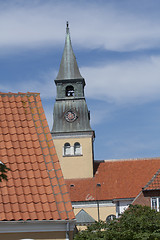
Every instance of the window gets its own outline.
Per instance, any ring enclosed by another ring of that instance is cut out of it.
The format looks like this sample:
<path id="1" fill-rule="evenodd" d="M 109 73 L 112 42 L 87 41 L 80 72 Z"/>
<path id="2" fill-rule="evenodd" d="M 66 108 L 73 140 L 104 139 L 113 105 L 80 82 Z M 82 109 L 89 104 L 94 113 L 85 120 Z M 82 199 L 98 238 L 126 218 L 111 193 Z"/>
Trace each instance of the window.
<path id="1" fill-rule="evenodd" d="M 70 155 L 71 153 L 71 147 L 69 143 L 65 143 L 64 146 L 64 155 Z"/>
<path id="2" fill-rule="evenodd" d="M 81 147 L 79 142 L 76 142 L 74 145 L 74 155 L 81 155 Z"/>
<path id="3" fill-rule="evenodd" d="M 68 142 L 64 144 L 63 149 L 63 156 L 74 156 L 72 157 L 77 156 L 82 156 L 82 148 L 79 142 L 75 142 L 73 146 L 71 144 L 70 146 L 70 142 L 69 144 Z"/>
<path id="4" fill-rule="evenodd" d="M 108 216 L 107 215 L 106 222 L 109 222 L 115 219 L 116 217 L 116 216 L 112 214 Z"/>
<path id="5" fill-rule="evenodd" d="M 160 197 L 154 197 L 152 198 L 151 199 L 151 208 L 154 209 L 159 212 L 160 210 Z"/>
<path id="6" fill-rule="evenodd" d="M 70 97 L 74 96 L 74 87 L 72 86 L 67 86 L 66 89 L 66 96 Z"/>

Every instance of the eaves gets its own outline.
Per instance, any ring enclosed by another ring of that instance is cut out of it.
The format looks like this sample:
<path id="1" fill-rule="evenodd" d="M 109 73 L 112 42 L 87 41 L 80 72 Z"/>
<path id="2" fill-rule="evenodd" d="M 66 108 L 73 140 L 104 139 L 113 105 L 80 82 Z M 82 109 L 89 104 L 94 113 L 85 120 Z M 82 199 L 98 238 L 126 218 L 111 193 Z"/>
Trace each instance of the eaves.
<path id="1" fill-rule="evenodd" d="M 76 220 L 41 220 L 43 221 L 35 220 L 30 220 L 28 221 L 0 221 L 0 233 L 9 233 L 28 232 L 42 232 L 61 231 L 66 231 L 66 229 L 69 229 L 71 231 L 73 231 L 75 226 Z"/>

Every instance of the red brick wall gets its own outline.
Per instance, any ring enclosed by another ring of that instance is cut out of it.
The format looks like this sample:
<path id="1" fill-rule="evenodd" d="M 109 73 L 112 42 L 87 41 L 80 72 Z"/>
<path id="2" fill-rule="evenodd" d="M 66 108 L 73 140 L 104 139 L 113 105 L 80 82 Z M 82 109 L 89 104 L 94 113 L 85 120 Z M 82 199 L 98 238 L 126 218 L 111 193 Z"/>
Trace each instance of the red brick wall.
<path id="1" fill-rule="evenodd" d="M 138 205 L 147 206 L 151 206 L 151 200 L 150 202 L 151 197 L 159 197 L 160 195 L 160 190 L 149 190 L 151 191 L 147 190 L 149 191 L 141 191 L 140 193 L 134 201 L 133 200 L 133 205 L 140 204 Z"/>
<path id="2" fill-rule="evenodd" d="M 137 205 L 136 204 L 144 206 L 151 206 L 150 197 L 151 196 L 144 196 L 143 192 L 141 192 L 138 197 L 134 200 L 133 205 Z"/>

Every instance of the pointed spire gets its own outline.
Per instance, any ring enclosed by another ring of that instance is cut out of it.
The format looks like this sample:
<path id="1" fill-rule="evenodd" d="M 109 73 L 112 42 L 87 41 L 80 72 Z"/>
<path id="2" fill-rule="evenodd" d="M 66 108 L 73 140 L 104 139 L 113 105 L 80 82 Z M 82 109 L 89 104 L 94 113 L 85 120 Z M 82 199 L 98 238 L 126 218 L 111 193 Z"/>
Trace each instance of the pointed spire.
<path id="1" fill-rule="evenodd" d="M 56 80 L 74 79 L 83 79 L 80 73 L 76 59 L 73 51 L 71 42 L 69 28 L 69 24 L 67 20 L 66 25 L 66 34 L 65 45 L 62 57 L 60 66 L 58 75 L 57 76 Z"/>

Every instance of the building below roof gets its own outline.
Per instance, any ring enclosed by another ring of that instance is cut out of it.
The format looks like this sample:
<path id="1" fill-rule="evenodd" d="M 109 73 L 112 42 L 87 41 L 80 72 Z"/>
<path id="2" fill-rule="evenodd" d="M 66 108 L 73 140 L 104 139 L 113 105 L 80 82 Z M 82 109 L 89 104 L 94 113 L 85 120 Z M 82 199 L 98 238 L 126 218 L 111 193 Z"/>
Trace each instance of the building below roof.
<path id="1" fill-rule="evenodd" d="M 118 217 L 133 201 L 141 191 L 143 187 L 147 184 L 160 167 L 160 158 L 147 158 L 145 159 L 139 159 L 109 160 L 101 162 L 96 161 L 94 167 L 95 165 L 95 172 L 93 178 L 83 179 L 69 179 L 65 181 L 67 185 L 70 193 L 72 203 L 76 214 L 83 208 L 90 215 L 98 221 L 98 213 L 101 220 L 106 220 L 107 216 L 112 214 Z M 159 171 L 152 181 L 152 185 L 156 185 L 159 180 Z M 92 207 L 92 213 L 90 210 Z"/>

